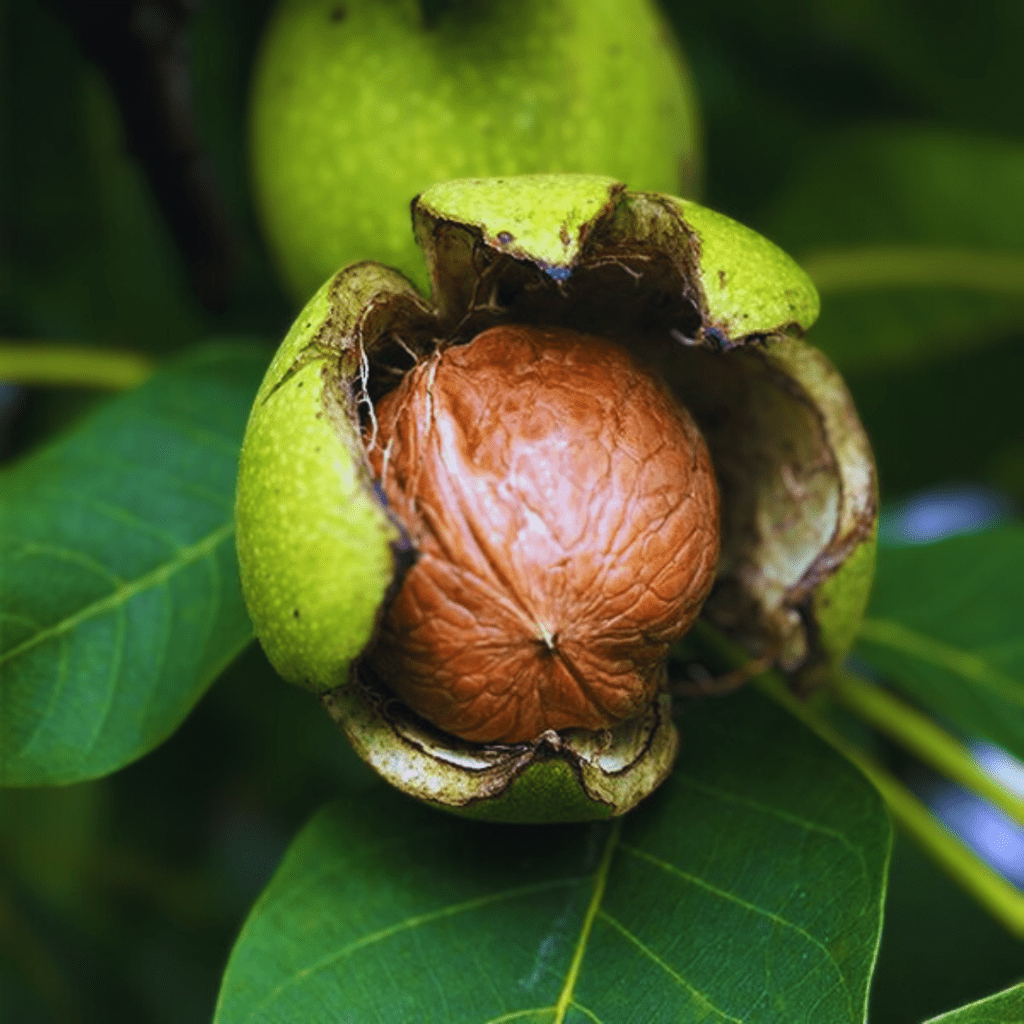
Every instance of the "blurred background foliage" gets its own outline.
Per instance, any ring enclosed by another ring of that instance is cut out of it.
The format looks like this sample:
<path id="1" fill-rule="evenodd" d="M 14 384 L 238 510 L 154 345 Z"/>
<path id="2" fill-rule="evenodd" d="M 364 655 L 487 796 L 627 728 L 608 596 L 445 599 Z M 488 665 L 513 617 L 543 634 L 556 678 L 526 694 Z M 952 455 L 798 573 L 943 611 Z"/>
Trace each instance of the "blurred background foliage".
<path id="1" fill-rule="evenodd" d="M 703 113 L 706 164 L 700 199 L 767 234 L 804 262 L 822 286 L 825 311 L 813 336 L 845 371 L 878 453 L 884 500 L 890 504 L 924 488 L 964 483 L 992 486 L 1019 504 L 1024 498 L 1024 419 L 1019 415 L 1024 341 L 1024 66 L 1019 57 L 1024 8 L 1017 0 L 984 0 L 968 5 L 907 0 L 755 0 L 741 7 L 662 0 L 692 65 Z M 299 826 L 334 792 L 367 784 L 366 774 L 313 701 L 279 683 L 256 648 L 249 648 L 170 741 L 134 765 L 102 781 L 60 789 L 0 791 L 0 1021 L 208 1021 L 224 964 L 240 922 Z M 200 303 L 175 240 L 131 151 L 107 81 L 89 58 L 67 3 L 8 3 L 0 7 L 0 337 L 133 348 L 163 356 L 214 334 L 279 338 L 293 314 L 261 244 L 249 200 L 245 140 L 247 87 L 268 0 L 136 5 L 140 11 L 180 10 L 190 62 L 195 126 L 227 227 L 233 283 Z M 897 846 L 872 1008 L 874 1024 L 920 1020 L 1020 978 L 1021 948 L 902 839 Z M 102 396 L 95 392 L 6 390 L 0 416 L 4 457 L 14 458 L 72 421 Z M 890 753 L 907 778 L 917 769 Z"/>

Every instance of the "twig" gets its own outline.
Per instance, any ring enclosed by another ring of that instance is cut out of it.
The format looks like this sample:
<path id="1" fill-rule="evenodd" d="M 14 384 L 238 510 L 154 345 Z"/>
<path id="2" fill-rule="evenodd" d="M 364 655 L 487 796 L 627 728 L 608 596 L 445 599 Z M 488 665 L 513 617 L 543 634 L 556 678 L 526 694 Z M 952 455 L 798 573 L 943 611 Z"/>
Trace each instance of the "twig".
<path id="1" fill-rule="evenodd" d="M 892 694 L 849 673 L 840 673 L 829 692 L 840 705 L 884 734 L 952 781 L 956 782 L 998 807 L 1024 828 L 1024 799 L 1009 791 L 981 769 L 967 748 L 929 718 Z"/>
<path id="2" fill-rule="evenodd" d="M 769 655 L 750 660 L 738 668 L 719 676 L 713 676 L 701 668 L 699 673 L 691 672 L 691 676 L 697 676 L 692 683 L 673 681 L 670 687 L 673 695 L 690 697 L 711 696 L 724 696 L 740 688 L 752 679 L 771 669 L 774 660 L 773 656 Z M 691 666 L 692 669 L 700 666 Z"/>
<path id="3" fill-rule="evenodd" d="M 110 86 L 121 115 L 128 148 L 141 165 L 165 220 L 183 256 L 193 289 L 206 309 L 219 310 L 227 301 L 237 265 L 237 248 L 226 208 L 197 132 L 193 112 L 186 28 L 198 0 L 57 0 L 74 27 L 86 52 L 98 65 Z"/>
<path id="4" fill-rule="evenodd" d="M 81 387 L 120 390 L 136 386 L 153 372 L 153 362 L 137 352 L 112 349 L 92 348 L 83 346 L 25 343 L 0 343 L 0 382 L 26 385 L 68 387 Z"/>

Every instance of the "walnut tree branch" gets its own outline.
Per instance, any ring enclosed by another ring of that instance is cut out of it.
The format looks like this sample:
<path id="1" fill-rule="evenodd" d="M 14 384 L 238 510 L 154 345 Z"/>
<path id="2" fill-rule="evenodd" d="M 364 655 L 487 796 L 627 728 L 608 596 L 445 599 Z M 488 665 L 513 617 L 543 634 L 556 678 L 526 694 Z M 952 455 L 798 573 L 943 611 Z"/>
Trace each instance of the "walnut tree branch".
<path id="1" fill-rule="evenodd" d="M 185 261 L 192 288 L 204 306 L 214 312 L 227 302 L 236 269 L 237 249 L 227 211 L 197 131 L 193 111 L 186 29 L 199 0 L 56 0 L 76 30 L 85 52 L 101 69 L 112 90 L 121 118 L 128 147 L 142 168 L 164 218 Z"/>

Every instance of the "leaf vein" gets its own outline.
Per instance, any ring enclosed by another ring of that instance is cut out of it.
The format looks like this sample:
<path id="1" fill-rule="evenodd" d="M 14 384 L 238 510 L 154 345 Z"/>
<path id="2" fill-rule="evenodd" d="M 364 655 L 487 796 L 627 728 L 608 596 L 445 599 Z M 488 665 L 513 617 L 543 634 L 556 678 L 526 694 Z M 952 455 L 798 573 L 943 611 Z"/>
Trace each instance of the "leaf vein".
<path id="1" fill-rule="evenodd" d="M 554 1013 L 553 1007 L 536 1007 L 523 1010 L 512 1011 L 495 1018 L 491 1018 L 484 1024 L 507 1024 L 507 1022 L 513 1021 L 537 1015 L 543 1013 Z"/>
<path id="2" fill-rule="evenodd" d="M 101 713 L 96 715 L 92 734 L 85 746 L 85 753 L 92 753 L 111 714 L 117 690 L 126 632 L 126 615 L 124 606 L 120 606 L 116 609 L 115 620 L 115 632 L 113 637 L 105 697 Z"/>
<path id="3" fill-rule="evenodd" d="M 115 587 L 123 585 L 125 581 L 99 562 L 83 552 L 65 548 L 61 546 L 32 541 L 26 541 L 9 555 L 10 562 L 19 561 L 23 558 L 41 555 L 78 565 L 89 570 Z"/>
<path id="4" fill-rule="evenodd" d="M 866 873 L 863 854 L 845 835 L 834 829 L 802 818 L 779 808 L 773 807 L 701 782 L 681 772 L 675 772 L 672 777 L 672 783 L 679 782 L 707 795 L 723 801 L 739 805 L 799 827 L 806 831 L 821 835 L 833 840 L 843 846 L 860 861 Z"/>
<path id="5" fill-rule="evenodd" d="M 574 1008 L 578 1010 L 596 1024 L 604 1024 L 600 1017 L 586 1006 L 573 1000 L 570 1005 Z"/>
<path id="6" fill-rule="evenodd" d="M 722 1020 L 738 1024 L 744 1024 L 741 1020 L 730 1015 L 715 1004 L 703 993 L 662 960 L 648 947 L 614 917 L 602 910 L 600 914 L 601 919 L 610 925 L 695 999 L 702 1007 L 712 1012 Z"/>
<path id="7" fill-rule="evenodd" d="M 843 980 L 842 970 L 827 947 L 818 939 L 805 929 L 773 912 L 743 899 L 677 867 L 628 844 L 622 844 L 623 851 L 689 883 L 727 902 L 731 902 L 744 909 L 771 920 L 775 924 L 793 932 L 815 947 L 835 970 L 841 985 Z"/>
<path id="8" fill-rule="evenodd" d="M 78 491 L 73 491 L 57 486 L 45 486 L 40 488 L 40 492 L 66 496 L 72 500 L 88 507 L 112 520 L 135 530 L 155 537 L 165 543 L 175 552 L 181 549 L 180 541 L 171 534 L 150 523 L 124 508 L 114 505 Z"/>
<path id="9" fill-rule="evenodd" d="M 595 873 L 592 896 L 586 912 L 572 960 L 556 1004 L 553 1024 L 563 1024 L 566 1013 L 571 1002 L 591 931 L 600 909 L 612 860 L 620 839 L 623 819 L 619 818 L 615 822 L 610 831 L 601 860 Z"/>
<path id="10" fill-rule="evenodd" d="M 23 758 L 31 749 L 40 733 L 48 722 L 66 683 L 68 676 L 68 666 L 70 646 L 70 637 L 62 636 L 60 640 L 56 679 L 50 691 L 45 711 L 38 716 L 32 730 L 19 747 L 16 757 Z M 10 763 L 16 758 L 12 757 L 4 758 L 5 774 L 9 771 Z"/>
<path id="11" fill-rule="evenodd" d="M 9 650 L 0 654 L 0 665 L 18 657 L 44 642 L 67 633 L 82 623 L 123 605 L 136 595 L 164 583 L 177 572 L 210 555 L 213 550 L 234 532 L 234 524 L 232 520 L 195 543 L 180 549 L 176 557 L 146 573 L 134 581 L 125 582 L 110 594 L 85 606 L 62 620 L 43 629 Z"/>
<path id="12" fill-rule="evenodd" d="M 249 1020 L 260 1019 L 260 1015 L 288 989 L 359 951 L 401 933 L 436 921 L 470 912 L 495 903 L 530 895 L 567 885 L 577 884 L 578 879 L 555 879 L 489 894 L 423 914 L 412 916 L 348 943 L 340 949 L 295 972 L 271 991 L 251 1013 Z"/>

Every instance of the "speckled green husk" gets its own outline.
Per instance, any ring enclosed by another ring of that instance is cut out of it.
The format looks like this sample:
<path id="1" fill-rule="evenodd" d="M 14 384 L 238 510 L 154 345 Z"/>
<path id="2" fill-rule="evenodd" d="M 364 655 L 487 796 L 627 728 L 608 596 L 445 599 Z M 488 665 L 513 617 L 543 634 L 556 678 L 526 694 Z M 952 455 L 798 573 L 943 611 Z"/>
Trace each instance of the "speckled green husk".
<path id="1" fill-rule="evenodd" d="M 351 430 L 350 394 L 324 385 L 332 375 L 356 373 L 358 356 L 319 340 L 325 321 L 342 325 L 360 314 L 368 294 L 381 288 L 412 289 L 398 274 L 373 264 L 353 269 L 324 285 L 308 303 L 274 357 L 256 398 L 243 443 L 236 499 L 240 572 L 249 613 L 268 657 L 284 678 L 318 691 L 333 688 L 368 641 L 394 570 L 392 549 L 400 533 L 373 496 L 358 437 Z"/>
<path id="2" fill-rule="evenodd" d="M 428 25 L 419 0 L 285 0 L 271 21 L 259 58 L 252 99 L 252 151 L 255 194 L 266 234 L 289 289 L 302 302 L 331 273 L 350 262 L 370 258 L 398 268 L 422 284 L 425 267 L 409 233 L 409 198 L 433 183 L 470 175 L 510 175 L 546 171 L 603 171 L 643 189 L 690 194 L 698 168 L 697 117 L 689 78 L 675 42 L 651 0 L 454 0 Z"/>
<path id="3" fill-rule="evenodd" d="M 670 772 L 680 741 L 671 719 L 671 699 L 663 693 L 641 718 L 608 733 L 590 733 L 579 730 L 545 734 L 535 742 L 508 746 L 483 746 L 462 741 L 430 727 L 403 708 L 364 691 L 357 682 L 324 695 L 322 701 L 362 759 L 403 792 L 455 814 L 485 820 L 525 823 L 592 820 L 626 812 L 659 785 Z"/>
<path id="4" fill-rule="evenodd" d="M 434 186 L 414 201 L 414 226 L 429 268 L 433 295 L 429 305 L 403 276 L 376 263 L 355 264 L 333 277 L 306 307 L 280 349 L 257 398 L 243 448 L 238 489 L 238 544 L 243 586 L 258 638 L 282 676 L 316 691 L 362 757 L 398 788 L 455 813 L 511 822 L 580 820 L 624 813 L 660 783 L 670 770 L 679 742 L 665 694 L 646 716 L 600 736 L 574 729 L 513 746 L 479 746 L 445 735 L 418 719 L 363 672 L 358 656 L 371 640 L 389 588 L 400 583 L 406 536 L 374 488 L 363 448 L 358 408 L 375 388 L 375 365 L 393 364 L 397 352 L 423 359 L 438 344 L 460 343 L 500 321 L 557 324 L 618 339 L 654 367 L 695 417 L 709 446 L 722 497 L 722 551 L 715 586 L 702 614 L 756 656 L 767 655 L 801 687 L 820 685 L 849 650 L 867 598 L 874 562 L 877 484 L 871 451 L 845 385 L 823 355 L 800 339 L 818 314 L 818 298 L 806 275 L 779 249 L 749 229 L 694 203 L 655 193 L 630 192 L 612 178 L 589 175 L 543 175 L 522 178 L 461 180 Z"/>

